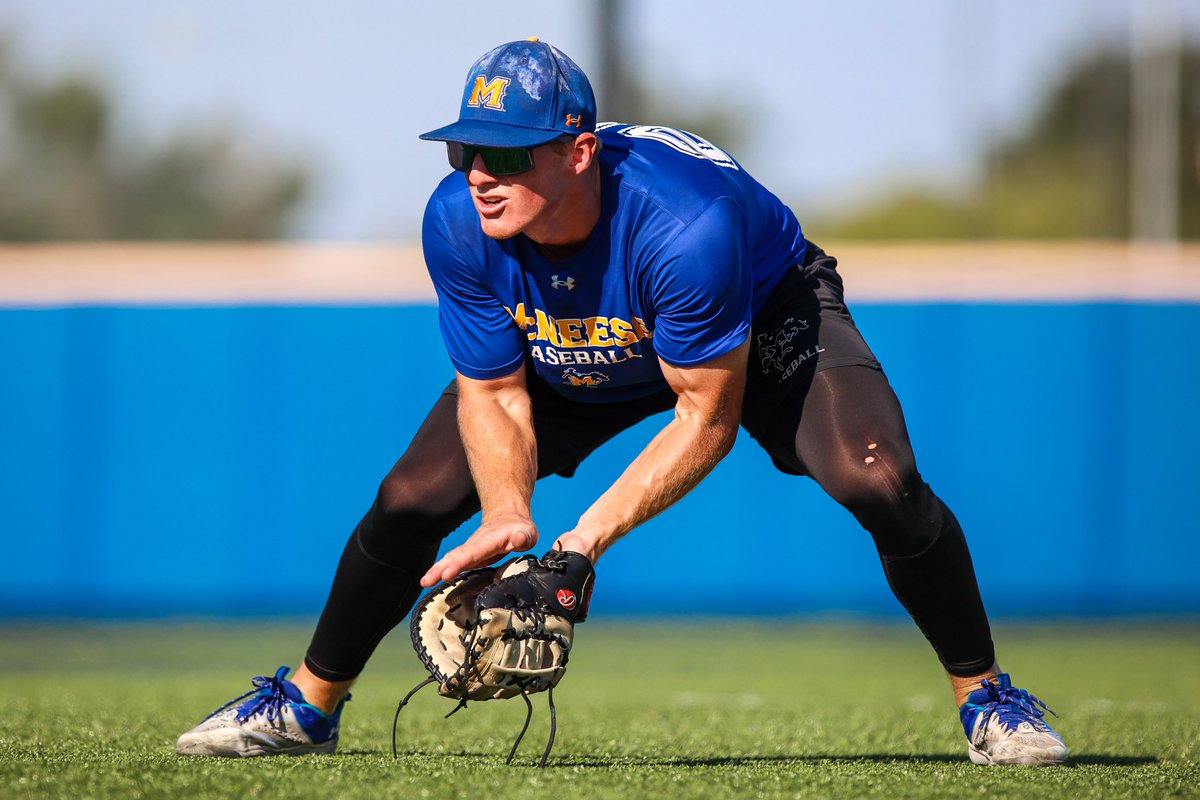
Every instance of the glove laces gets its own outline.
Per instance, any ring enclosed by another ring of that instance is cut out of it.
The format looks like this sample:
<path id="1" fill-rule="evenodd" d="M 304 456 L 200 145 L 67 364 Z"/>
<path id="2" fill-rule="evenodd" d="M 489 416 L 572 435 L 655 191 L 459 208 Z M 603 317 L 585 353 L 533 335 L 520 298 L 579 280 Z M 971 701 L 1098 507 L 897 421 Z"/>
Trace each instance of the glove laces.
<path id="1" fill-rule="evenodd" d="M 430 677 L 419 683 L 405 695 L 398 705 L 394 716 L 392 732 L 392 759 L 398 758 L 397 734 L 399 717 L 402 710 L 416 693 L 425 686 L 437 682 L 436 678 Z M 544 769 L 556 737 L 556 708 L 553 697 L 553 687 L 547 690 L 550 719 L 550 730 L 548 740 L 538 766 Z M 525 721 L 505 761 L 505 765 L 510 765 L 523 738 L 528 729 L 533 711 L 527 688 L 520 695 L 528 708 Z M 446 714 L 447 718 L 467 705 L 467 698 L 461 698 L 459 704 L 450 712 Z"/>

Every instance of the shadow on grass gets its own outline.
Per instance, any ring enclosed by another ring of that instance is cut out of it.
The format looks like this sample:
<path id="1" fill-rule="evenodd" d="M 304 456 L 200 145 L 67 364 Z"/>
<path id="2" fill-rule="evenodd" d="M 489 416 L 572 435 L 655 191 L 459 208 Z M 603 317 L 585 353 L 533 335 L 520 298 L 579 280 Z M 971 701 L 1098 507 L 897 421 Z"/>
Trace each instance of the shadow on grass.
<path id="1" fill-rule="evenodd" d="M 593 758 L 585 756 L 569 756 L 553 762 L 557 765 L 568 767 L 590 767 L 603 768 L 619 763 L 637 763 L 647 766 L 734 766 L 761 763 L 797 763 L 830 761 L 846 763 L 862 762 L 953 763 L 965 760 L 962 756 L 946 754 L 808 754 L 804 755 L 784 755 L 657 758 L 649 758 L 633 756 L 619 759 Z"/>
<path id="2" fill-rule="evenodd" d="M 1104 766 L 1135 766 L 1159 763 L 1160 759 L 1156 757 L 1130 756 L 1103 754 L 1084 754 L 1070 756 L 1067 766 L 1099 765 Z"/>
<path id="3" fill-rule="evenodd" d="M 966 755 L 940 753 L 934 754 L 873 753 L 869 754 L 826 754 L 701 757 L 654 758 L 634 755 L 617 757 L 565 756 L 551 758 L 546 767 L 610 768 L 616 766 L 676 767 L 736 766 L 764 763 L 797 763 L 832 762 L 849 764 L 858 763 L 893 763 L 968 764 Z M 1084 754 L 1070 757 L 1066 767 L 1090 766 L 1129 767 L 1159 763 L 1158 757 L 1131 756 L 1104 754 Z M 490 759 L 496 758 L 496 753 L 459 752 L 453 753 L 436 753 L 421 751 L 400 752 L 399 757 Z M 527 766 L 519 756 L 513 766 Z"/>

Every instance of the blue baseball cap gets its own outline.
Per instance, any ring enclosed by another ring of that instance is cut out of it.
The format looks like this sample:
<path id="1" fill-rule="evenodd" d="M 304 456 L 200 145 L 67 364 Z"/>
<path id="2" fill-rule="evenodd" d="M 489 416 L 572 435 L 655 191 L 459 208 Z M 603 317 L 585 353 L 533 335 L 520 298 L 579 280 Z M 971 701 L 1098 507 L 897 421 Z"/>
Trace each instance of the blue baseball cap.
<path id="1" fill-rule="evenodd" d="M 479 58 L 468 72 L 458 121 L 420 135 L 422 140 L 445 141 L 487 147 L 530 147 L 548 142 L 562 135 L 595 131 L 596 107 L 593 91 L 584 72 L 562 52 L 547 43 L 532 38 L 501 45 Z"/>

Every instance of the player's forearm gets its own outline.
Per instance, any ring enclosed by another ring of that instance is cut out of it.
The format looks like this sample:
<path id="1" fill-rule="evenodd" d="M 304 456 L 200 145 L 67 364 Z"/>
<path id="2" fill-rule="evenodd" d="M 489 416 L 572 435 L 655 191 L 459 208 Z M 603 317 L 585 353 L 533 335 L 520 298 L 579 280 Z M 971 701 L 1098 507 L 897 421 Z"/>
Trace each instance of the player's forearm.
<path id="1" fill-rule="evenodd" d="M 561 547 L 583 553 L 594 560 L 625 533 L 670 506 L 700 482 L 732 447 L 740 424 L 749 342 L 748 338 L 734 349 L 705 362 L 687 367 L 679 367 L 661 360 L 664 376 L 678 396 L 674 418 L 646 447 L 611 487 L 584 514 L 575 528 L 560 538 Z"/>
<path id="2" fill-rule="evenodd" d="M 559 538 L 561 547 L 582 552 L 594 561 L 621 536 L 667 508 L 693 489 L 731 449 L 737 434 L 738 419 L 729 415 L 711 416 L 696 413 L 681 415 L 677 412 L 676 417 L 662 429 L 616 481 L 582 516 L 574 529 Z"/>
<path id="3" fill-rule="evenodd" d="M 465 386 L 466 381 L 460 381 L 458 419 L 460 431 L 485 518 L 513 514 L 528 518 L 531 512 L 530 505 L 536 474 L 537 456 L 529 396 L 523 387 L 484 388 L 477 385 Z"/>

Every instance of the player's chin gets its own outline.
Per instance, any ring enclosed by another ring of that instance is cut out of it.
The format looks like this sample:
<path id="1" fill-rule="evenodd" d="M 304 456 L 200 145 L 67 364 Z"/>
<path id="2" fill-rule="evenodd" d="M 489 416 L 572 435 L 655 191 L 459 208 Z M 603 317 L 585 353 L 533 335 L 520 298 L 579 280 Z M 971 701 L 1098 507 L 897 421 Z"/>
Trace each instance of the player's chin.
<path id="1" fill-rule="evenodd" d="M 510 238 L 521 232 L 524 227 L 504 219 L 502 214 L 485 216 L 482 212 L 479 217 L 482 232 L 491 239 L 502 240 Z"/>

